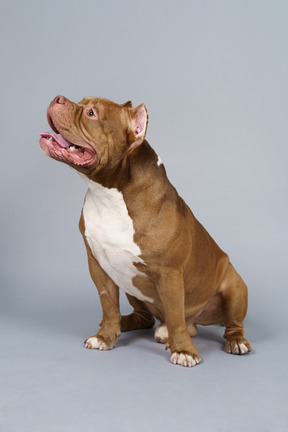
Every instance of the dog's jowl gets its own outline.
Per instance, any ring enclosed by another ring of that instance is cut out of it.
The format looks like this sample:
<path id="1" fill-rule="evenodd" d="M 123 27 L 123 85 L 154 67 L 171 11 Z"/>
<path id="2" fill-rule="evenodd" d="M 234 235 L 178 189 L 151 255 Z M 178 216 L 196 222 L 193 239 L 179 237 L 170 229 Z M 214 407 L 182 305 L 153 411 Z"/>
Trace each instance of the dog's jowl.
<path id="1" fill-rule="evenodd" d="M 197 325 L 223 324 L 226 328 L 224 336 L 226 340 L 225 349 L 228 353 L 245 354 L 251 351 L 251 346 L 244 336 L 243 322 L 247 309 L 247 287 L 230 262 L 228 256 L 221 250 L 203 227 L 195 218 L 192 212 L 168 180 L 163 163 L 145 139 L 148 117 L 144 103 L 133 109 L 131 102 L 120 105 L 106 99 L 86 97 L 78 104 L 58 95 L 48 107 L 47 116 L 53 133 L 41 133 L 40 146 L 47 155 L 76 169 L 87 184 L 88 189 L 85 199 L 79 225 L 87 250 L 90 274 L 98 290 L 103 311 L 103 316 L 99 332 L 85 340 L 85 348 L 108 350 L 115 346 L 122 331 L 153 327 L 156 317 L 161 323 L 155 330 L 155 339 L 171 349 L 171 363 L 191 367 L 200 362 L 201 358 L 191 338 L 197 334 Z M 134 310 L 129 316 L 121 316 L 119 308 L 119 288 L 123 290 Z"/>

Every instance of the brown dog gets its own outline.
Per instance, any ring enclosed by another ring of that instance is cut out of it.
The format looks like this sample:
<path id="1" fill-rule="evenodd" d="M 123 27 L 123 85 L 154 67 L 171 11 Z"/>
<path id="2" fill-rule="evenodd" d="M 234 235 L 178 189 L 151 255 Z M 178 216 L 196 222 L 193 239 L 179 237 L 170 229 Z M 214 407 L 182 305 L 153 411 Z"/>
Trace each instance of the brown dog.
<path id="1" fill-rule="evenodd" d="M 88 187 L 79 225 L 87 250 L 90 274 L 98 290 L 103 311 L 103 317 L 100 330 L 85 341 L 85 348 L 106 350 L 114 347 L 122 331 L 154 327 L 154 316 L 162 323 L 155 331 L 155 339 L 171 349 L 171 363 L 192 367 L 202 359 L 191 339 L 197 332 L 197 325 L 223 324 L 227 327 L 224 336 L 227 340 L 225 349 L 228 353 L 244 354 L 252 350 L 244 335 L 243 322 L 247 309 L 247 287 L 231 264 L 227 255 L 221 250 L 203 227 L 195 218 L 191 211 L 168 180 L 165 169 L 160 159 L 145 139 L 148 118 L 144 103 L 133 109 L 131 102 L 119 105 L 106 99 L 89 97 L 76 104 L 59 95 L 50 104 L 47 114 L 49 123 L 55 134 L 41 133 L 40 146 L 48 156 L 71 165 L 80 173 Z M 119 288 L 123 289 L 135 311 L 128 316 L 121 316 L 119 309 Z"/>

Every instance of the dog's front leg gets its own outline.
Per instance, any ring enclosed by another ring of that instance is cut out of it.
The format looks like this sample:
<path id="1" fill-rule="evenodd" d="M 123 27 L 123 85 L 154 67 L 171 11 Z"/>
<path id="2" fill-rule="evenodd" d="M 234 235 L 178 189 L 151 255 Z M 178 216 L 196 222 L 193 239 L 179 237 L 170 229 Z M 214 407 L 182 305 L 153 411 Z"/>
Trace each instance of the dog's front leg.
<path id="1" fill-rule="evenodd" d="M 182 272 L 180 270 L 162 269 L 157 285 L 157 289 L 164 309 L 165 319 L 169 333 L 167 345 L 170 349 L 172 354 L 170 360 L 174 364 L 191 367 L 195 365 L 201 361 L 199 354 L 188 333 L 185 321 L 185 313 L 184 309 L 185 299 L 184 284 Z"/>
<path id="2" fill-rule="evenodd" d="M 120 323 L 119 296 L 119 289 L 103 270 L 95 258 L 94 258 L 88 245 L 86 244 L 87 248 L 89 267 L 89 271 L 98 291 L 103 312 L 101 327 L 97 334 L 90 337 L 85 341 L 85 347 L 93 349 L 106 350 L 111 349 L 115 346 L 117 341 L 121 334 Z"/>
<path id="3" fill-rule="evenodd" d="M 85 226 L 82 212 L 79 223 L 79 229 L 83 237 L 87 252 L 89 269 L 91 277 L 96 286 L 98 291 L 103 312 L 103 315 L 101 323 L 101 327 L 98 333 L 88 338 L 84 343 L 86 348 L 103 350 L 107 350 L 113 348 L 121 334 L 120 323 L 119 296 L 119 289 L 116 285 L 100 266 L 98 262 L 94 257 L 85 236 Z"/>
<path id="4" fill-rule="evenodd" d="M 98 333 L 88 338 L 84 343 L 86 348 L 104 350 L 112 349 L 115 345 L 121 333 L 120 326 L 119 294 L 119 289 L 103 270 L 95 258 L 94 258 L 87 242 L 85 241 L 87 249 L 89 268 L 90 273 L 98 291 L 103 312 L 101 327 Z"/>

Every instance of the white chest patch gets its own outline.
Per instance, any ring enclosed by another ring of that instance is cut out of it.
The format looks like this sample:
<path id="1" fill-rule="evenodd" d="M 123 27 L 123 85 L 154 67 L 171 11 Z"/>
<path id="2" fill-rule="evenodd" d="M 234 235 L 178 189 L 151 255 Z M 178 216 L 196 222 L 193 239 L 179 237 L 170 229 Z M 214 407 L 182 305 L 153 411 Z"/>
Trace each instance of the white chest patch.
<path id="1" fill-rule="evenodd" d="M 133 285 L 133 278 L 138 275 L 143 277 L 144 275 L 134 266 L 133 262 L 145 262 L 140 258 L 141 252 L 139 246 L 135 243 L 133 238 L 134 232 L 133 222 L 129 215 L 122 193 L 115 188 L 110 189 L 88 179 L 85 175 L 81 175 L 88 186 L 88 190 L 86 195 L 83 209 L 83 213 L 85 224 L 85 235 L 94 257 L 109 276 L 121 289 L 142 301 L 146 301 L 153 303 L 154 300 L 143 295 L 140 290 Z"/>

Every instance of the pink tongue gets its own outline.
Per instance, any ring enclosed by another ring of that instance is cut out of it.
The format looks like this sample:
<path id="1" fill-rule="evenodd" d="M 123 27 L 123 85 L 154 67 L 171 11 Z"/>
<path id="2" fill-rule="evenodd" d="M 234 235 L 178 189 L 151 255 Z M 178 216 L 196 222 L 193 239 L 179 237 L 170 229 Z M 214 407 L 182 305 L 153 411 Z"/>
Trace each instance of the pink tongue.
<path id="1" fill-rule="evenodd" d="M 55 137 L 55 139 L 62 147 L 66 148 L 70 146 L 72 144 L 65 139 L 64 138 L 61 134 L 55 134 L 54 139 Z"/>
<path id="2" fill-rule="evenodd" d="M 57 140 L 57 142 L 61 147 L 66 148 L 70 146 L 72 144 L 64 138 L 61 134 L 60 134 L 42 133 L 39 135 L 46 137 L 53 137 L 56 142 Z"/>

